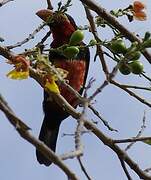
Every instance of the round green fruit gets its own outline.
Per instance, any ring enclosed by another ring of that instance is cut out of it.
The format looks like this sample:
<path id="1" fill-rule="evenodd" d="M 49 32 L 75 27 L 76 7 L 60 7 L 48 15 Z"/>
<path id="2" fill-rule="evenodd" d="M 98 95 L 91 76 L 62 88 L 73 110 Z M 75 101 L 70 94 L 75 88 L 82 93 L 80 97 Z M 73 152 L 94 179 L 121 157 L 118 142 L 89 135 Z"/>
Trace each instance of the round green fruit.
<path id="1" fill-rule="evenodd" d="M 123 40 L 121 39 L 116 39 L 118 40 L 114 40 L 111 44 L 111 50 L 112 48 L 113 52 L 118 53 L 120 54 L 120 53 L 124 54 L 128 51 L 127 50 L 126 46 Z"/>
<path id="2" fill-rule="evenodd" d="M 131 69 L 128 64 L 121 63 L 119 66 L 119 70 L 121 73 L 121 74 L 125 75 L 129 75 L 131 73 Z"/>
<path id="3" fill-rule="evenodd" d="M 132 62 L 128 65 L 132 68 L 131 69 L 132 73 L 137 74 L 141 74 L 143 72 L 144 68 L 143 64 L 139 61 L 137 60 Z"/>
<path id="4" fill-rule="evenodd" d="M 73 32 L 70 38 L 69 44 L 73 46 L 74 45 L 76 45 L 80 43 L 84 38 L 84 34 L 82 30 L 77 30 Z"/>
<path id="5" fill-rule="evenodd" d="M 94 39 L 92 39 L 91 41 L 90 39 L 89 45 L 92 46 L 96 45 L 97 43 L 98 42 Z"/>
<path id="6" fill-rule="evenodd" d="M 63 55 L 70 59 L 74 58 L 79 52 L 79 49 L 75 46 L 71 46 L 66 48 L 65 48 L 63 52 Z"/>

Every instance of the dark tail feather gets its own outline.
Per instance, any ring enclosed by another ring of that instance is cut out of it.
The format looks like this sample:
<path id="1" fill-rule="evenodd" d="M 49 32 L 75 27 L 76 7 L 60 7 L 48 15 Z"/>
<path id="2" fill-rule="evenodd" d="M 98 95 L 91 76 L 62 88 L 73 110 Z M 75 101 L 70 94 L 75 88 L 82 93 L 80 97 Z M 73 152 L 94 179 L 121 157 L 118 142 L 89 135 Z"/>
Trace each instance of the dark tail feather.
<path id="1" fill-rule="evenodd" d="M 52 128 L 49 127 L 46 118 L 45 118 L 42 125 L 39 137 L 39 139 L 45 143 L 49 148 L 55 152 L 56 148 L 56 144 L 59 130 L 60 123 L 56 126 Z M 41 164 L 46 164 L 44 165 L 49 166 L 52 162 L 45 157 L 40 151 L 36 150 L 36 154 L 38 162 Z"/>

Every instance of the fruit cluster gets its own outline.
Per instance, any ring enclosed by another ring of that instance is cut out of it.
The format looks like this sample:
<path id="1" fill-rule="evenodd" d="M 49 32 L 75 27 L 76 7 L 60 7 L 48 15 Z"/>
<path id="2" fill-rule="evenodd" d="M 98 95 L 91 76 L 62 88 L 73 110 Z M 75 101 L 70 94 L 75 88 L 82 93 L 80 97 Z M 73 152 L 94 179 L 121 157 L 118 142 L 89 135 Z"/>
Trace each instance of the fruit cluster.
<path id="1" fill-rule="evenodd" d="M 113 53 L 118 54 L 122 54 L 123 56 L 119 62 L 119 70 L 123 75 L 127 75 L 131 73 L 138 75 L 144 72 L 144 67 L 140 60 L 139 59 L 141 55 L 140 49 L 139 51 L 138 48 L 138 43 L 136 42 L 132 43 L 130 47 L 128 49 L 126 46 L 124 41 L 120 38 L 117 39 L 112 41 L 111 40 L 110 49 L 111 49 Z"/>
<path id="2" fill-rule="evenodd" d="M 63 50 L 63 55 L 70 59 L 74 58 L 75 57 L 76 57 L 79 52 L 79 48 L 76 46 L 80 44 L 78 43 L 81 43 L 84 38 L 84 34 L 83 31 L 79 30 L 77 30 L 71 35 L 70 39 L 69 44 L 70 45 Z"/>

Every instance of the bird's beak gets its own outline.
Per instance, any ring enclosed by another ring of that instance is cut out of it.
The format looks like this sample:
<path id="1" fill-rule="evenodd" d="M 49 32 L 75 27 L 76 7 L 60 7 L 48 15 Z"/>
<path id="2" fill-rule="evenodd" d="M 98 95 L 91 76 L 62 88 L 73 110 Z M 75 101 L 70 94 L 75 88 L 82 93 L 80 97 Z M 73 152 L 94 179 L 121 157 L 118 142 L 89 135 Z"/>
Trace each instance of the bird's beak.
<path id="1" fill-rule="evenodd" d="M 37 10 L 36 15 L 42 19 L 42 20 L 46 22 L 48 19 L 49 18 L 53 15 L 53 11 L 47 9 L 43 9 L 38 11 Z"/>

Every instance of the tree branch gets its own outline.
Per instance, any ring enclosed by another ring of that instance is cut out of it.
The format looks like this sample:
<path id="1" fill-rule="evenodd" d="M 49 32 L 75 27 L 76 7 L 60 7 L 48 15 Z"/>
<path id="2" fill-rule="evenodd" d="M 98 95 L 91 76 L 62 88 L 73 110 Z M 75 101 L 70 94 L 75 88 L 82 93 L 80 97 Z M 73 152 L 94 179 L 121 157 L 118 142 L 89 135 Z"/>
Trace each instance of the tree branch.
<path id="1" fill-rule="evenodd" d="M 1 7 L 11 1 L 15 1 L 13 0 L 2 0 L 4 1 L 0 2 L 0 7 Z"/>
<path id="2" fill-rule="evenodd" d="M 128 180 L 132 180 L 132 179 L 126 167 L 124 160 L 119 157 L 119 159 L 121 163 L 121 165 L 126 175 Z"/>
<path id="3" fill-rule="evenodd" d="M 51 0 L 47 0 L 47 5 L 48 5 L 47 9 L 53 10 L 53 6 L 52 5 Z"/>
<path id="4" fill-rule="evenodd" d="M 96 41 L 100 42 L 100 38 L 98 36 L 97 29 L 93 19 L 93 17 L 90 10 L 89 10 L 87 6 L 84 5 L 85 10 L 87 17 L 88 21 L 89 19 L 90 29 L 93 35 L 96 40 Z M 108 68 L 105 61 L 104 56 L 102 49 L 103 48 L 99 45 L 96 45 L 97 49 L 96 55 L 98 55 L 100 59 L 104 73 L 106 74 L 107 77 L 109 73 Z"/>
<path id="5" fill-rule="evenodd" d="M 118 87 L 128 93 L 128 94 L 136 99 L 142 103 L 148 106 L 149 107 L 151 107 L 151 103 L 147 101 L 143 98 L 142 98 L 132 91 L 125 87 L 121 84 L 113 80 L 110 80 L 110 83 L 116 86 L 117 87 Z"/>
<path id="6" fill-rule="evenodd" d="M 18 47 L 19 47 L 31 40 L 34 39 L 35 35 L 42 29 L 43 29 L 43 27 L 48 23 L 44 22 L 40 25 L 39 26 L 39 27 L 34 30 L 30 35 L 29 33 L 29 36 L 22 41 L 18 42 L 17 43 L 13 45 L 7 46 L 8 49 L 12 49 Z"/>
<path id="7" fill-rule="evenodd" d="M 88 173 L 87 172 L 84 166 L 80 157 L 78 157 L 78 160 L 81 168 L 88 180 L 92 180 Z"/>
<path id="8" fill-rule="evenodd" d="M 138 133 L 135 137 L 135 138 L 139 138 L 142 134 L 146 127 L 146 114 L 144 110 L 143 123 L 144 124 L 142 124 L 140 129 Z M 135 143 L 136 142 L 131 142 L 125 149 L 125 151 L 129 150 Z"/>

